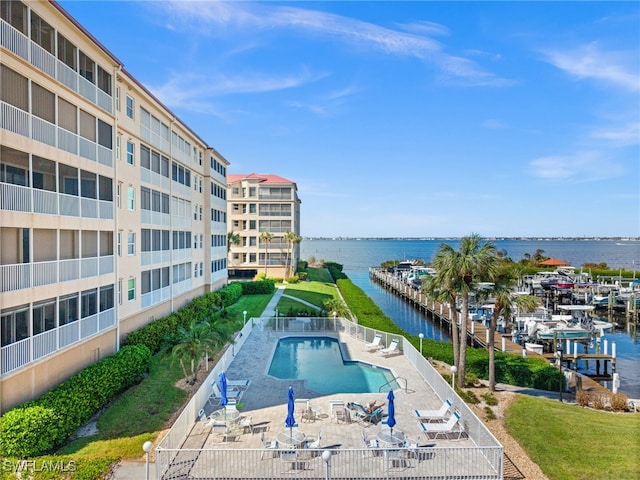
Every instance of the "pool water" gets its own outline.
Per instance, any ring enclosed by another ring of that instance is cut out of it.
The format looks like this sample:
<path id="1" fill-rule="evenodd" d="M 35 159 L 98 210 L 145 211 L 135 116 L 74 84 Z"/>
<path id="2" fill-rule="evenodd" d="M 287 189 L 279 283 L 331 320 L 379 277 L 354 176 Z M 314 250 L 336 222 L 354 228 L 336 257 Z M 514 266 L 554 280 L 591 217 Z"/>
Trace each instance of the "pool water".
<path id="1" fill-rule="evenodd" d="M 308 388 L 323 394 L 348 393 L 378 393 L 384 385 L 383 391 L 387 391 L 391 388 L 396 389 L 398 385 L 391 371 L 388 369 L 357 361 L 344 361 L 337 339 L 322 337 L 287 337 L 279 340 L 268 371 L 269 375 L 282 379 L 301 379 L 306 381 Z"/>

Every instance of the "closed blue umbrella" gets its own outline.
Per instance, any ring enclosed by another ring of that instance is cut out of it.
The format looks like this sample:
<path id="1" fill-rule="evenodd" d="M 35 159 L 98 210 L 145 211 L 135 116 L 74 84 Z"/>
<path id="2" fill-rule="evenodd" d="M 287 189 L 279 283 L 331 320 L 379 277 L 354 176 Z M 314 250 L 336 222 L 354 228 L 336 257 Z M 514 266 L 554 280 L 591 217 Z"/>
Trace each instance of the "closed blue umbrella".
<path id="1" fill-rule="evenodd" d="M 220 405 L 225 407 L 228 403 L 227 392 L 227 381 L 226 377 L 225 372 L 221 372 L 219 375 L 219 385 L 221 396 L 220 401 Z"/>
<path id="2" fill-rule="evenodd" d="M 393 390 L 390 390 L 387 396 L 388 402 L 388 415 L 386 423 L 390 427 L 391 435 L 393 435 L 393 428 L 396 423 L 394 415 L 395 415 L 394 396 Z"/>
<path id="3" fill-rule="evenodd" d="M 285 420 L 285 425 L 290 428 L 290 436 L 292 436 L 292 429 L 296 424 L 294 416 L 294 392 L 292 387 L 290 386 L 288 390 L 288 412 L 287 416 Z"/>

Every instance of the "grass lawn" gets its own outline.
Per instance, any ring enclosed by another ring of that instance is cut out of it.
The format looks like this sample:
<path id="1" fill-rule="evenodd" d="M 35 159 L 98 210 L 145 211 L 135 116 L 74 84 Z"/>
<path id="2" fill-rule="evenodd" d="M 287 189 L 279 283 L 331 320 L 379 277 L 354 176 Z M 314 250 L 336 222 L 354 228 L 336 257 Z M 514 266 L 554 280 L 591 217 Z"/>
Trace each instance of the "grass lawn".
<path id="1" fill-rule="evenodd" d="M 507 429 L 551 480 L 607 480 L 640 479 L 640 462 L 637 457 L 640 446 L 640 414 L 626 414 L 597 411 L 566 404 L 553 400 L 524 396 L 519 396 L 508 409 L 506 419 Z"/>
<path id="2" fill-rule="evenodd" d="M 310 281 L 326 283 L 330 285 L 335 285 L 332 278 L 327 269 L 323 268 L 318 268 L 308 267 L 308 278 Z"/>

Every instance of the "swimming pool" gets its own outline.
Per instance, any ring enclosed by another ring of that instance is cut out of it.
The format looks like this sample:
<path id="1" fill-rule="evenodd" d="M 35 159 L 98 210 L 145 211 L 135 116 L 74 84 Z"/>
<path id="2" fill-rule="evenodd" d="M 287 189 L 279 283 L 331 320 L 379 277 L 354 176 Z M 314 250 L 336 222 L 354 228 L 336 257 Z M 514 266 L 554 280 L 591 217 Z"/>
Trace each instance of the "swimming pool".
<path id="1" fill-rule="evenodd" d="M 309 389 L 325 394 L 344 393 L 378 393 L 383 385 L 385 391 L 390 388 L 397 389 L 398 385 L 389 369 L 384 368 L 358 361 L 344 361 L 338 341 L 334 338 L 322 337 L 288 337 L 279 340 L 272 358 L 268 374 L 281 379 L 302 379 L 306 381 Z"/>

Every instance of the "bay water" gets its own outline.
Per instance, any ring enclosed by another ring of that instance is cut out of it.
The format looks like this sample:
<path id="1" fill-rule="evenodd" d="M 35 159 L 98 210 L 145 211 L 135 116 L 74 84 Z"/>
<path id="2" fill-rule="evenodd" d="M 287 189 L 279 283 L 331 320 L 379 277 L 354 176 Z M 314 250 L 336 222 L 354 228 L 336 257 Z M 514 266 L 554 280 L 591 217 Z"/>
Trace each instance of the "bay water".
<path id="1" fill-rule="evenodd" d="M 344 266 L 344 273 L 372 299 L 399 327 L 413 335 L 423 333 L 425 337 L 443 341 L 449 341 L 448 333 L 429 321 L 424 315 L 396 296 L 370 280 L 368 273 L 370 267 L 377 267 L 383 262 L 390 260 L 423 260 L 429 263 L 443 240 L 401 239 L 304 239 L 301 243 L 301 259 L 306 260 L 312 257 L 317 261 L 334 261 Z M 585 263 L 606 263 L 611 269 L 624 269 L 633 271 L 640 266 L 640 241 L 602 240 L 498 240 L 494 241 L 498 250 L 505 250 L 507 255 L 517 262 L 527 254 L 533 255 L 538 250 L 542 250 L 544 256 L 558 258 L 565 261 L 579 269 Z M 612 342 L 616 342 L 617 358 L 616 370 L 620 375 L 620 391 L 631 398 L 640 399 L 640 338 L 636 327 L 621 322 L 619 329 L 603 337 L 608 342 L 610 354 Z M 594 362 L 590 362 L 590 370 L 580 369 L 581 373 L 595 373 Z M 443 241 L 455 248 L 460 244 L 457 239 Z M 602 382 L 606 386 L 611 389 L 611 382 Z"/>

